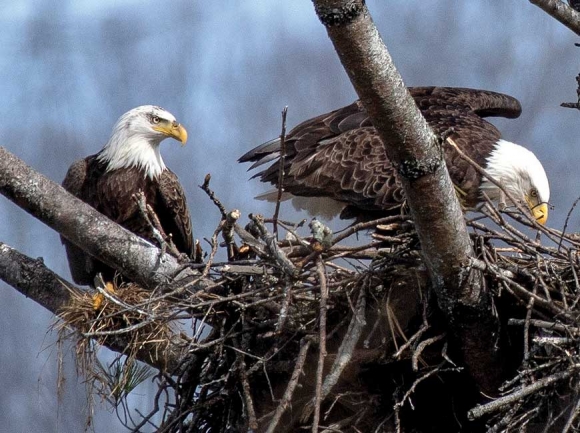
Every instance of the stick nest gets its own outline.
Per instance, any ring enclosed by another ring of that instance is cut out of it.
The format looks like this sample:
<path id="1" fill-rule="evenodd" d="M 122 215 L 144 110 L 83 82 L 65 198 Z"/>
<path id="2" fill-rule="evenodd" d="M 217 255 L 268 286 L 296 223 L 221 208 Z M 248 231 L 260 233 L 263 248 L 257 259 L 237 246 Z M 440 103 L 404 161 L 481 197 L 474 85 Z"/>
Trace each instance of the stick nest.
<path id="1" fill-rule="evenodd" d="M 430 283 L 411 222 L 405 216 L 394 216 L 368 224 L 357 225 L 336 236 L 316 221 L 307 235 L 302 227 L 278 221 L 273 225 L 254 214 L 244 230 L 237 223 L 239 212 L 225 213 L 211 240 L 206 264 L 196 265 L 198 277 L 212 282 L 202 290 L 193 289 L 195 281 L 150 292 L 130 284 L 119 289 L 100 311 L 94 312 L 90 294 L 77 295 L 61 316 L 67 329 L 77 329 L 76 351 L 82 372 L 107 384 L 105 395 L 117 405 L 133 386 L 135 359 L 143 359 L 142 350 L 165 354 L 169 343 L 181 347 L 182 358 L 168 362 L 156 377 L 160 390 L 153 405 L 155 410 L 126 425 L 135 432 L 148 422 L 161 432 L 235 432 L 239 431 L 292 432 L 305 428 L 312 431 L 512 431 L 538 425 L 549 426 L 550 431 L 575 431 L 579 426 L 580 401 L 577 390 L 580 365 L 580 328 L 577 323 L 580 299 L 578 241 L 577 237 L 537 226 L 522 217 L 484 209 L 483 214 L 467 221 L 477 255 L 465 270 L 482 273 L 498 326 L 497 347 L 505 356 L 501 386 L 493 395 L 483 396 L 463 367 L 461 350 L 455 345 L 454 330 L 443 317 L 430 290 Z M 124 376 L 95 368 L 94 347 L 120 337 L 128 339 Z M 271 227 L 284 228 L 288 238 L 277 242 Z M 228 262 L 217 262 L 214 258 L 221 247 L 227 252 Z M 368 237 L 367 232 L 377 224 L 383 229 Z"/>

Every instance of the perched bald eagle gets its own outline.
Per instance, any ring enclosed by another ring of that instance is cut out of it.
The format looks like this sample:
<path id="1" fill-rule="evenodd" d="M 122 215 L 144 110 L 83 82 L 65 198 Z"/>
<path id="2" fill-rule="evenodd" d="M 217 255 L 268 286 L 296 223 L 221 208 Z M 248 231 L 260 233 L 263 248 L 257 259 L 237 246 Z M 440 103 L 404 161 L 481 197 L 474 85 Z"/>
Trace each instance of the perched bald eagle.
<path id="1" fill-rule="evenodd" d="M 340 212 L 341 218 L 356 218 L 365 220 L 398 212 L 404 200 L 402 187 L 396 170 L 386 156 L 381 140 L 361 103 L 357 101 L 350 105 L 306 121 L 293 128 L 286 137 L 283 185 L 284 199 L 292 199 L 295 207 L 308 210 L 311 214 L 329 217 Z M 521 146 L 502 139 L 498 130 L 482 118 L 490 116 L 517 118 L 521 112 L 521 106 L 515 98 L 495 92 L 463 88 L 422 87 L 408 89 L 435 134 L 448 134 L 462 151 L 502 184 L 513 197 L 529 209 L 538 222 L 544 224 L 548 216 L 549 184 L 543 166 L 532 152 Z M 483 192 L 497 202 L 503 195 L 498 187 L 481 175 L 474 167 L 464 160 L 452 146 L 444 144 L 445 159 L 452 181 L 461 192 L 463 205 L 469 209 L 483 200 Z M 250 170 L 272 161 L 276 162 L 254 176 L 277 186 L 279 174 L 280 139 L 275 139 L 253 149 L 240 158 L 239 162 L 254 162 Z M 274 201 L 277 194 L 270 192 L 257 197 Z"/>
<path id="2" fill-rule="evenodd" d="M 133 195 L 141 190 L 144 194 L 145 200 L 157 216 L 164 234 L 170 238 L 179 252 L 193 258 L 194 247 L 190 217 L 184 192 L 176 175 L 166 167 L 160 153 L 160 143 L 169 136 L 185 144 L 187 137 L 186 129 L 178 123 L 172 114 L 157 106 L 146 105 L 135 108 L 122 115 L 114 126 L 110 139 L 99 153 L 77 161 L 71 165 L 62 184 L 66 190 L 125 228 L 154 244 L 158 244 L 153 234 L 151 224 L 146 221 Z M 72 277 L 77 284 L 92 285 L 96 275 L 100 273 L 105 282 L 112 282 L 116 271 L 87 254 L 82 249 L 61 237 L 66 250 Z"/>

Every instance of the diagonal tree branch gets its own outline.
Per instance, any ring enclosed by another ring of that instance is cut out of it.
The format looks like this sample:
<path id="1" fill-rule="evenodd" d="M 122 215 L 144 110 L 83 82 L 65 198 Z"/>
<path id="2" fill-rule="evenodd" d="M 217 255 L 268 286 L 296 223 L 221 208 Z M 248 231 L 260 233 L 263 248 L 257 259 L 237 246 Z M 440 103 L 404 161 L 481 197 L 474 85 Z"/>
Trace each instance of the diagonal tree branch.
<path id="1" fill-rule="evenodd" d="M 483 288 L 480 272 L 469 269 L 467 265 L 473 252 L 461 210 L 445 165 L 441 146 L 427 124 L 406 88 L 371 18 L 364 0 L 313 0 L 318 17 L 325 26 L 329 36 L 352 83 L 385 145 L 385 151 L 398 170 L 421 243 L 423 256 L 430 275 L 440 308 L 446 315 L 461 348 L 466 365 L 479 386 L 487 392 L 495 391 L 500 381 L 499 354 L 496 348 L 497 324 L 491 313 L 491 300 Z"/>
<path id="2" fill-rule="evenodd" d="M 163 253 L 156 247 L 110 220 L 88 205 L 71 195 L 60 186 L 32 169 L 4 148 L 0 147 L 0 193 L 86 251 L 124 274 L 144 287 L 154 288 L 172 281 L 183 268 L 173 256 Z M 80 290 L 48 269 L 41 261 L 26 256 L 0 242 L 0 278 L 56 315 L 70 299 L 71 291 Z M 185 360 L 194 360 L 187 357 L 186 342 L 176 336 L 174 341 L 165 342 L 165 346 L 152 348 L 142 347 L 137 351 L 136 358 L 164 371 L 174 372 Z M 212 281 L 200 277 L 193 271 L 179 273 L 181 285 L 192 280 L 188 288 L 193 291 L 207 287 Z M 120 335 L 107 337 L 107 347 L 121 353 L 126 353 L 130 342 L 127 337 Z"/>
<path id="3" fill-rule="evenodd" d="M 34 170 L 4 148 L 0 146 L 0 193 L 41 221 L 58 232 L 86 252 L 121 272 L 129 278 L 145 287 L 153 288 L 171 281 L 182 268 L 173 256 L 163 253 L 153 245 L 123 228 L 100 213 L 90 206 L 71 195 L 60 186 Z M 195 288 L 201 288 L 210 282 L 200 279 Z"/>
<path id="4" fill-rule="evenodd" d="M 540 8 L 578 35 L 580 35 L 580 13 L 575 10 L 561 0 L 529 0 L 531 3 Z"/>

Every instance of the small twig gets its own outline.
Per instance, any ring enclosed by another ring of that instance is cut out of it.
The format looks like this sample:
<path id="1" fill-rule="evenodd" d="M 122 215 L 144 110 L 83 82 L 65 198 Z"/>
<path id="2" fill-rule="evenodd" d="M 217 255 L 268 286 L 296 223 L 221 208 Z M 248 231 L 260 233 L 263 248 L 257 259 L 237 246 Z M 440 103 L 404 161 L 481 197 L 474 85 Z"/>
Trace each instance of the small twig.
<path id="1" fill-rule="evenodd" d="M 138 193 L 131 195 L 137 204 L 140 212 L 142 216 L 150 227 L 153 236 L 158 243 L 161 250 L 160 256 L 163 256 L 167 250 L 176 257 L 180 257 L 180 253 L 174 244 L 164 231 L 161 225 L 158 217 L 151 207 L 147 204 L 144 192 L 141 189 Z M 168 238 L 170 242 L 167 242 Z"/>
<path id="2" fill-rule="evenodd" d="M 392 355 L 394 359 L 399 359 L 399 358 L 403 353 L 406 350 L 422 335 L 429 329 L 429 324 L 424 322 L 416 333 L 408 340 Z"/>
<path id="3" fill-rule="evenodd" d="M 580 110 L 580 103 L 576 102 L 572 103 L 567 103 L 565 102 L 560 104 L 560 106 L 564 108 L 570 108 Z M 579 46 L 577 43 L 576 46 Z"/>
<path id="4" fill-rule="evenodd" d="M 285 239 L 279 241 L 280 246 L 285 245 L 294 245 L 297 243 L 303 247 L 310 248 L 310 243 L 301 237 L 296 231 L 296 229 L 303 226 L 307 219 L 303 219 L 298 223 L 294 225 L 289 226 L 285 221 L 278 220 L 278 225 L 282 227 L 291 235 L 291 239 Z M 264 222 L 268 222 L 265 218 Z"/>
<path id="5" fill-rule="evenodd" d="M 320 414 L 322 399 L 322 391 L 324 364 L 326 356 L 326 327 L 327 311 L 328 289 L 326 282 L 326 271 L 322 260 L 318 257 L 316 264 L 316 269 L 320 285 L 319 318 L 319 353 L 316 377 L 316 381 L 314 405 L 314 414 L 312 424 L 312 433 L 317 433 L 320 420 Z M 303 420 L 309 418 L 312 405 L 306 405 L 302 417 Z"/>
<path id="6" fill-rule="evenodd" d="M 539 305 L 556 314 L 559 314 L 567 318 L 571 318 L 570 314 L 562 310 L 552 303 L 529 291 L 524 287 L 503 274 L 501 269 L 497 266 L 488 264 L 486 267 L 488 271 L 492 274 L 498 279 L 505 282 L 519 294 L 523 295 L 527 298 L 534 298 L 535 302 Z M 474 260 L 470 262 L 475 263 Z"/>
<path id="7" fill-rule="evenodd" d="M 150 219 L 148 211 L 144 192 L 140 189 L 138 192 L 132 195 L 132 199 L 136 202 L 142 217 L 143 217 L 150 227 L 153 235 L 163 250 L 165 246 L 164 236 L 161 235 L 160 231 L 153 223 Z"/>
<path id="8" fill-rule="evenodd" d="M 412 336 L 392 355 L 393 359 L 399 359 L 403 352 L 406 350 L 418 339 L 428 330 L 430 326 L 427 321 L 426 306 L 424 306 L 423 311 L 423 322 L 419 330 Z"/>
<path id="9" fill-rule="evenodd" d="M 536 336 L 531 340 L 535 343 L 541 345 L 545 345 L 558 346 L 564 344 L 569 344 L 574 342 L 575 340 L 571 338 L 565 337 L 538 336 Z"/>
<path id="10" fill-rule="evenodd" d="M 499 268 L 491 263 L 487 263 L 473 257 L 470 261 L 470 266 L 474 268 L 483 272 L 490 270 L 490 268 L 494 267 L 494 271 L 496 271 L 500 274 L 507 279 L 515 279 L 515 274 L 508 270 Z"/>
<path id="11" fill-rule="evenodd" d="M 570 250 L 568 255 L 570 267 L 573 277 L 575 285 L 576 292 L 577 294 L 570 308 L 574 310 L 580 300 L 580 284 L 577 273 L 576 267 L 574 261 L 574 257 L 577 253 L 571 250 Z"/>
<path id="12" fill-rule="evenodd" d="M 248 418 L 248 425 L 250 429 L 254 430 L 254 431 L 258 429 L 258 425 L 250 388 L 247 375 L 246 366 L 244 359 L 244 355 L 237 353 L 239 364 L 239 374 L 246 406 Z"/>
<path id="13" fill-rule="evenodd" d="M 286 121 L 288 109 L 286 105 L 282 111 L 282 128 L 280 136 L 280 150 L 279 161 L 278 184 L 277 198 L 276 202 L 275 211 L 273 217 L 273 231 L 274 235 L 278 240 L 278 222 L 280 207 L 283 191 L 283 184 L 285 172 L 286 139 Z"/>
<path id="14" fill-rule="evenodd" d="M 573 426 L 574 422 L 580 414 L 580 399 L 577 395 L 577 399 L 573 410 L 571 410 L 570 415 L 562 431 L 562 433 L 567 433 L 573 429 L 577 431 Z"/>
<path id="15" fill-rule="evenodd" d="M 557 244 L 561 237 L 561 232 L 546 226 L 544 226 L 536 222 L 533 226 L 529 224 L 529 219 L 526 215 L 522 215 L 520 210 L 518 213 L 511 212 L 506 210 L 504 213 L 508 214 L 511 218 L 525 226 L 537 230 L 537 234 L 534 240 L 517 231 L 513 226 L 509 225 L 505 227 L 506 231 L 517 233 L 517 236 L 531 244 L 539 250 L 543 250 L 542 253 L 551 249 L 541 244 L 540 244 L 538 235 L 541 233 L 545 235 L 553 242 Z M 556 248 L 552 248 L 551 250 L 558 252 Z M 566 238 L 566 241 L 570 242 L 570 238 Z"/>
<path id="16" fill-rule="evenodd" d="M 487 433 L 497 433 L 503 431 L 509 431 L 504 428 L 512 423 L 514 416 L 516 416 L 522 405 L 521 403 L 517 403 L 508 410 L 504 417 L 497 422 L 489 429 L 488 429 Z"/>
<path id="17" fill-rule="evenodd" d="M 208 256 L 206 265 L 203 269 L 200 277 L 204 277 L 208 275 L 211 267 L 211 263 L 212 263 L 217 253 L 218 245 L 218 235 L 223 228 L 224 222 L 222 219 L 215 229 L 211 239 L 211 250 L 209 256 Z"/>
<path id="18" fill-rule="evenodd" d="M 295 389 L 298 384 L 300 376 L 303 372 L 303 368 L 305 363 L 307 354 L 312 341 L 309 339 L 303 339 L 301 342 L 301 346 L 296 361 L 294 369 L 283 396 L 276 409 L 276 411 L 267 429 L 266 433 L 274 433 L 276 430 L 282 416 L 290 404 Z"/>
<path id="19" fill-rule="evenodd" d="M 566 231 L 568 226 L 569 220 L 573 211 L 577 205 L 580 200 L 579 196 L 573 203 L 570 209 L 567 214 L 563 228 L 561 232 L 560 239 L 558 245 L 558 251 L 560 251 L 564 237 Z"/>
<path id="20" fill-rule="evenodd" d="M 416 388 L 419 384 L 433 375 L 437 373 L 450 372 L 455 372 L 463 370 L 460 367 L 443 369 L 439 366 L 424 374 L 420 377 L 416 379 L 408 391 L 404 395 L 402 399 L 396 403 L 394 407 L 395 413 L 395 422 L 397 427 L 396 431 L 399 432 L 401 431 L 400 425 L 400 421 L 399 412 L 402 407 L 405 403 L 415 391 Z M 411 406 L 413 406 L 411 402 Z"/>
<path id="21" fill-rule="evenodd" d="M 417 347 L 413 353 L 412 358 L 412 367 L 413 371 L 418 372 L 418 361 L 424 349 L 428 346 L 437 342 L 446 337 L 446 332 L 437 336 L 429 338 L 421 342 Z"/>
<path id="22" fill-rule="evenodd" d="M 259 215 L 250 214 L 249 217 L 254 223 L 259 231 L 261 239 L 265 242 L 271 256 L 284 271 L 288 275 L 295 278 L 298 274 L 298 270 L 278 246 L 275 236 L 274 236 L 268 232 L 263 222 L 263 217 Z"/>
<path id="23" fill-rule="evenodd" d="M 352 356 L 360 338 L 364 327 L 366 324 L 365 318 L 366 304 L 366 297 L 365 286 L 360 289 L 358 300 L 346 333 L 337 352 L 336 357 L 329 373 L 326 377 L 322 386 L 321 395 L 323 401 L 326 398 L 338 381 L 342 373 L 351 360 Z"/>
<path id="24" fill-rule="evenodd" d="M 558 244 L 561 238 L 564 237 L 564 240 L 572 245 L 577 248 L 580 248 L 580 243 L 572 237 L 576 235 L 565 235 L 563 236 L 561 231 L 545 226 L 541 226 L 541 233 L 546 235 L 550 240 L 556 244 Z M 559 252 L 557 248 L 551 248 L 544 245 L 540 244 L 538 239 L 531 241 L 534 247 L 542 249 L 542 252 L 549 252 L 556 257 L 556 254 Z M 527 220 L 524 220 L 520 214 L 510 213 L 506 211 L 512 219 L 525 226 L 530 228 L 537 229 L 537 227 L 532 227 Z M 514 230 L 513 226 L 509 226 L 505 229 L 511 229 L 510 232 Z"/>
<path id="25" fill-rule="evenodd" d="M 211 266 L 218 272 L 225 274 L 252 275 L 263 275 L 272 274 L 273 271 L 262 266 L 256 265 L 247 266 L 249 265 L 226 264 L 228 265 L 217 266 L 219 267 Z"/>
<path id="26" fill-rule="evenodd" d="M 223 220 L 227 218 L 227 212 L 225 208 L 219 199 L 215 195 L 214 191 L 209 188 L 211 178 L 211 174 L 207 173 L 205 177 L 203 184 L 199 186 L 208 196 L 212 201 L 218 208 L 220 212 Z"/>
<path id="27" fill-rule="evenodd" d="M 162 226 L 158 216 L 151 206 L 152 205 L 146 204 L 146 215 L 148 215 L 148 222 L 152 224 L 153 228 L 156 229 L 166 243 L 170 250 L 174 251 L 174 254 L 179 255 L 177 248 L 172 240 L 172 235 L 170 232 L 169 234 L 165 233 Z M 145 198 L 143 193 L 142 198 L 142 202 L 139 203 L 145 203 Z"/>
<path id="28" fill-rule="evenodd" d="M 292 284 L 286 283 L 283 288 L 283 294 L 282 303 L 280 308 L 280 312 L 277 325 L 276 326 L 276 332 L 281 332 L 284 327 L 284 325 L 288 316 L 288 312 L 290 304 L 292 291 Z"/>
<path id="29" fill-rule="evenodd" d="M 195 287 L 197 283 L 200 279 L 205 278 L 209 273 L 211 268 L 211 264 L 217 253 L 218 243 L 217 237 L 219 233 L 222 229 L 225 221 L 222 219 L 215 230 L 212 236 L 210 244 L 211 244 L 211 250 L 206 263 L 202 271 L 200 276 L 189 282 L 176 288 L 172 293 L 179 294 L 183 293 L 191 287 Z"/>
<path id="30" fill-rule="evenodd" d="M 307 219 L 305 218 L 298 222 L 294 222 L 286 220 L 283 220 L 279 218 L 277 221 L 278 224 L 288 230 L 290 228 L 295 229 L 300 228 L 306 223 Z M 273 218 L 264 218 L 264 222 L 266 223 L 273 224 L 274 221 Z"/>
<path id="31" fill-rule="evenodd" d="M 529 324 L 535 327 L 544 329 L 562 331 L 577 335 L 580 334 L 580 328 L 557 323 L 539 320 L 531 319 L 529 322 Z M 525 325 L 526 321 L 521 319 L 512 319 L 514 318 L 508 320 L 508 325 L 516 326 L 520 326 Z"/>
<path id="32" fill-rule="evenodd" d="M 580 75 L 579 73 L 576 77 L 577 87 L 577 101 L 574 103 L 562 103 L 561 106 L 565 108 L 571 108 L 580 110 Z M 577 0 L 569 0 L 570 5 L 577 11 L 579 11 L 580 5 Z M 580 45 L 580 44 L 576 43 L 575 42 L 575 46 L 579 47 Z"/>
<path id="33" fill-rule="evenodd" d="M 540 379 L 528 386 L 525 386 L 503 397 L 501 397 L 489 403 L 479 405 L 468 411 L 468 419 L 473 421 L 487 414 L 492 413 L 512 404 L 542 389 L 552 385 L 557 382 L 567 378 L 575 374 L 580 365 L 576 364 L 577 365 L 570 366 L 568 370 L 560 372 L 544 378 Z"/>
<path id="34" fill-rule="evenodd" d="M 156 317 L 151 318 L 127 327 L 119 329 L 107 331 L 95 331 L 82 333 L 83 337 L 90 338 L 106 336 L 121 335 L 131 333 L 136 330 L 144 327 L 159 320 Z"/>
<path id="35" fill-rule="evenodd" d="M 524 333 L 523 337 L 524 341 L 524 353 L 523 362 L 526 367 L 528 366 L 529 356 L 529 332 L 530 322 L 533 310 L 534 304 L 534 299 L 530 298 L 526 307 L 526 316 L 524 320 L 525 324 L 524 325 Z M 535 286 L 534 288 L 534 294 L 535 292 Z"/>
<path id="36" fill-rule="evenodd" d="M 388 224 L 398 222 L 410 221 L 410 216 L 406 215 L 396 215 L 378 219 L 372 221 L 364 222 L 353 225 L 336 235 L 332 241 L 332 245 L 334 245 L 355 233 L 365 230 L 373 228 L 381 224 Z"/>

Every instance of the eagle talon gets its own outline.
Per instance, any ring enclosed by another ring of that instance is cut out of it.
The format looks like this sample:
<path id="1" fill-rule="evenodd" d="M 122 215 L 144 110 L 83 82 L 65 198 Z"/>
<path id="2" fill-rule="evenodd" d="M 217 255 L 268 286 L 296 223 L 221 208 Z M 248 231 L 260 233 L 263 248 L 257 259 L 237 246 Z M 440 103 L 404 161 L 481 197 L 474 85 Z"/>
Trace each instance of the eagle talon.
<path id="1" fill-rule="evenodd" d="M 105 300 L 104 293 L 98 292 L 92 296 L 93 310 L 97 311 L 101 309 Z M 116 293 L 115 287 L 113 282 L 109 281 L 105 283 L 103 288 L 107 293 L 112 294 Z M 102 282 L 102 277 L 99 273 L 98 275 Z"/>

